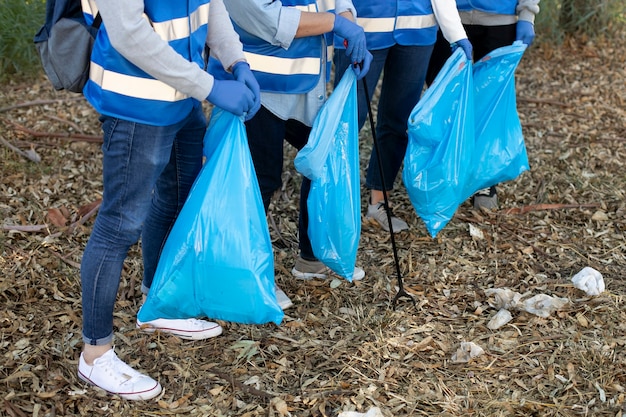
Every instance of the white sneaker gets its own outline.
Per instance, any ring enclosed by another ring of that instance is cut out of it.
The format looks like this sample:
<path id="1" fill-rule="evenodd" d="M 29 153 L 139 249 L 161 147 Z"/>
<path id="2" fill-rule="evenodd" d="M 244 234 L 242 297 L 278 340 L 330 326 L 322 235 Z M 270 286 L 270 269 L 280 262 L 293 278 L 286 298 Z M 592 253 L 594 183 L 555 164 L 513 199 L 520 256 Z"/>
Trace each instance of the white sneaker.
<path id="1" fill-rule="evenodd" d="M 388 218 L 386 213 L 384 201 L 374 204 L 368 204 L 368 211 L 366 217 L 367 218 L 375 220 L 385 231 L 390 231 Z M 392 210 L 390 207 L 391 223 L 394 233 L 410 229 L 407 223 L 394 215 Z"/>
<path id="2" fill-rule="evenodd" d="M 314 278 L 324 279 L 328 277 L 329 274 L 333 273 L 332 270 L 325 265 L 320 261 L 311 261 L 303 259 L 301 256 L 297 256 L 295 265 L 292 270 L 292 275 L 299 279 L 308 280 Z M 356 266 L 353 272 L 352 281 L 358 281 L 363 279 L 366 271 Z"/>
<path id="3" fill-rule="evenodd" d="M 162 390 L 161 385 L 156 381 L 150 377 L 135 370 L 119 359 L 112 349 L 95 360 L 92 367 L 85 362 L 82 352 L 79 360 L 78 373 L 78 377 L 82 380 L 88 383 L 96 386 L 112 394 L 118 395 L 123 398 L 129 400 L 147 400 L 156 397 Z"/>
<path id="4" fill-rule="evenodd" d="M 222 333 L 223 329 L 219 324 L 208 321 L 191 318 L 189 319 L 158 319 L 146 322 L 142 322 L 138 320 L 136 324 L 137 328 L 145 332 L 151 333 L 155 331 L 159 331 L 164 333 L 168 333 L 185 339 L 194 340 L 202 340 L 218 336 Z"/>
<path id="5" fill-rule="evenodd" d="M 283 311 L 293 306 L 293 303 L 291 299 L 287 296 L 285 292 L 276 285 L 275 288 L 275 293 L 277 302 Z"/>

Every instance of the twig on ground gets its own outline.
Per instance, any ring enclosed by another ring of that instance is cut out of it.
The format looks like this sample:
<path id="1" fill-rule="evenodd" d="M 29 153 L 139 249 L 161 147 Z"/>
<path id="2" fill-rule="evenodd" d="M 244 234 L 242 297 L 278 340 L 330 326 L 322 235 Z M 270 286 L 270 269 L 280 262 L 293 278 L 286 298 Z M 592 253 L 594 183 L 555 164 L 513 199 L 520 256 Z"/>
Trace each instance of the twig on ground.
<path id="1" fill-rule="evenodd" d="M 55 256 L 67 264 L 77 269 L 80 269 L 80 263 L 75 262 L 71 260 L 49 248 L 47 248 L 48 251 Z"/>
<path id="2" fill-rule="evenodd" d="M 51 115 L 45 115 L 46 118 L 63 123 L 64 123 L 75 129 L 79 134 L 83 134 L 83 131 L 79 125 L 66 119 L 65 119 Z"/>
<path id="3" fill-rule="evenodd" d="M 0 109 L 0 113 L 19 108 L 25 107 L 29 107 L 42 105 L 51 104 L 61 103 L 67 101 L 73 101 L 84 100 L 84 97 L 82 95 L 79 97 L 70 98 L 62 99 L 40 100 L 31 101 L 17 104 L 1 108 Z"/>
<path id="4" fill-rule="evenodd" d="M 33 148 L 27 151 L 23 151 L 16 147 L 0 136 L 0 143 L 7 147 L 19 155 L 29 160 L 37 163 L 41 162 L 41 158 Z"/>
<path id="5" fill-rule="evenodd" d="M 100 199 L 85 207 L 89 210 L 85 214 L 80 216 L 78 220 L 72 223 L 67 227 L 56 233 L 49 235 L 52 237 L 58 237 L 65 233 L 72 233 L 75 228 L 82 225 L 97 212 L 101 204 L 102 200 Z M 42 225 L 2 225 L 2 229 L 10 231 L 33 232 L 39 232 L 43 230 L 48 230 L 50 226 L 47 223 Z"/>
<path id="6" fill-rule="evenodd" d="M 77 134 L 68 133 L 64 132 L 42 132 L 33 130 L 8 119 L 2 119 L 11 124 L 17 129 L 30 135 L 34 137 L 38 137 L 61 138 L 66 139 L 74 141 L 83 141 L 87 142 L 96 143 L 102 142 L 102 137 L 93 135 Z"/>
<path id="7" fill-rule="evenodd" d="M 37 232 L 48 229 L 50 225 L 44 224 L 42 225 L 4 225 L 2 226 L 3 230 L 11 231 L 32 232 Z"/>

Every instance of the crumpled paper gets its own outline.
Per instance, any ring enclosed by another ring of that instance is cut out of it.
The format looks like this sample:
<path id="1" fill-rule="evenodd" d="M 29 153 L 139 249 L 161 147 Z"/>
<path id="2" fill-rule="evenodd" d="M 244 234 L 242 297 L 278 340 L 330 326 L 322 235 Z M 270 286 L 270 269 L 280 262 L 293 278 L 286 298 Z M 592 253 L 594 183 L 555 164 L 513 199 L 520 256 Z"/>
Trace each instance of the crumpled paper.
<path id="1" fill-rule="evenodd" d="M 506 309 L 502 308 L 495 314 L 487 325 L 488 328 L 494 330 L 498 329 L 512 320 L 512 316 L 510 312 Z"/>
<path id="2" fill-rule="evenodd" d="M 525 311 L 543 318 L 549 317 L 552 313 L 561 309 L 570 302 L 567 298 L 556 297 L 544 294 L 539 294 L 527 299 L 522 299 L 529 294 L 523 294 L 504 288 L 498 288 L 494 289 L 488 289 L 484 291 L 487 296 L 493 296 L 493 300 L 488 303 L 499 310 L 497 314 L 491 319 L 487 326 L 489 329 L 496 330 L 512 320 L 509 310 L 518 310 Z"/>
<path id="3" fill-rule="evenodd" d="M 494 307 L 500 309 L 506 309 L 508 310 L 516 308 L 520 305 L 520 299 L 522 298 L 522 294 L 506 288 L 497 288 L 493 289 L 486 289 L 484 293 L 488 296 L 494 296 L 494 299 L 492 303 L 489 303 Z"/>
<path id="4" fill-rule="evenodd" d="M 344 411 L 340 413 L 339 413 L 337 417 L 384 417 L 381 411 L 378 407 L 373 407 L 366 412 L 368 413 L 362 413 L 354 411 Z"/>
<path id="5" fill-rule="evenodd" d="M 550 316 L 552 312 L 559 310 L 569 303 L 569 299 L 550 296 L 545 294 L 537 294 L 523 302 L 523 309 L 528 312 L 536 315 L 540 317 L 546 318 Z"/>
<path id="6" fill-rule="evenodd" d="M 469 362 L 470 359 L 477 357 L 485 353 L 484 352 L 483 348 L 476 344 L 472 342 L 461 342 L 460 346 L 457 350 L 452 356 L 452 361 L 456 363 L 464 363 Z"/>
<path id="7" fill-rule="evenodd" d="M 605 285 L 602 274 L 598 271 L 590 267 L 585 267 L 579 272 L 573 276 L 571 280 L 576 288 L 580 289 L 586 292 L 587 295 L 594 296 L 601 294 L 605 289 Z"/>

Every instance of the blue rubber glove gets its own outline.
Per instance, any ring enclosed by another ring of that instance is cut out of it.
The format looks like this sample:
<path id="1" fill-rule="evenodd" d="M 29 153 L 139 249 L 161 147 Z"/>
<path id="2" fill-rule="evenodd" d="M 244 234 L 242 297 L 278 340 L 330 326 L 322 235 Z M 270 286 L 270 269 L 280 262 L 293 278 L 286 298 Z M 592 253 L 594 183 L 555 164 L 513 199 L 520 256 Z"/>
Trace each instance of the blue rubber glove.
<path id="1" fill-rule="evenodd" d="M 367 51 L 365 33 L 362 27 L 351 21 L 339 15 L 336 15 L 333 30 L 333 32 L 347 41 L 346 50 L 346 56 L 350 57 L 351 64 L 359 64 L 365 59 Z"/>
<path id="2" fill-rule="evenodd" d="M 516 27 L 516 40 L 520 40 L 524 43 L 529 46 L 531 45 L 534 39 L 535 35 L 534 27 L 533 23 L 529 22 L 530 21 L 518 20 Z"/>
<path id="3" fill-rule="evenodd" d="M 368 51 L 366 51 L 365 59 L 363 60 L 361 64 L 352 65 L 352 68 L 355 73 L 357 81 L 358 80 L 359 80 L 366 76 L 366 75 L 370 68 L 370 65 L 373 59 L 373 55 Z"/>
<path id="4" fill-rule="evenodd" d="M 472 45 L 468 39 L 466 38 L 465 38 L 451 44 L 452 52 L 456 51 L 456 49 L 461 48 L 464 52 L 467 58 L 467 59 L 472 60 L 472 55 L 473 49 Z"/>
<path id="5" fill-rule="evenodd" d="M 212 90 L 206 99 L 213 104 L 238 116 L 242 116 L 254 107 L 255 99 L 253 92 L 243 83 L 239 81 L 229 80 L 219 80 L 215 79 Z"/>
<path id="6" fill-rule="evenodd" d="M 254 95 L 254 106 L 246 113 L 245 118 L 246 121 L 252 118 L 260 108 L 261 104 L 261 96 L 260 87 L 250 68 L 249 64 L 243 61 L 235 64 L 232 69 L 232 72 L 236 80 L 243 83 L 251 90 Z"/>

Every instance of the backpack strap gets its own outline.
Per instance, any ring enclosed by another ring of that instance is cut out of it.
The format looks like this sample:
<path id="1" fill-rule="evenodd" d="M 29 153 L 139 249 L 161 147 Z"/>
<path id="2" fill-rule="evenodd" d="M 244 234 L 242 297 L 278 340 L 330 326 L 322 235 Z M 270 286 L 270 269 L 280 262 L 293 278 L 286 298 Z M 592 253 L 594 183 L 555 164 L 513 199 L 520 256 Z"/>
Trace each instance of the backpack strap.
<path id="1" fill-rule="evenodd" d="M 102 22 L 102 19 L 100 13 L 98 12 L 95 17 L 93 22 L 91 26 L 94 28 L 98 29 L 100 26 Z"/>

